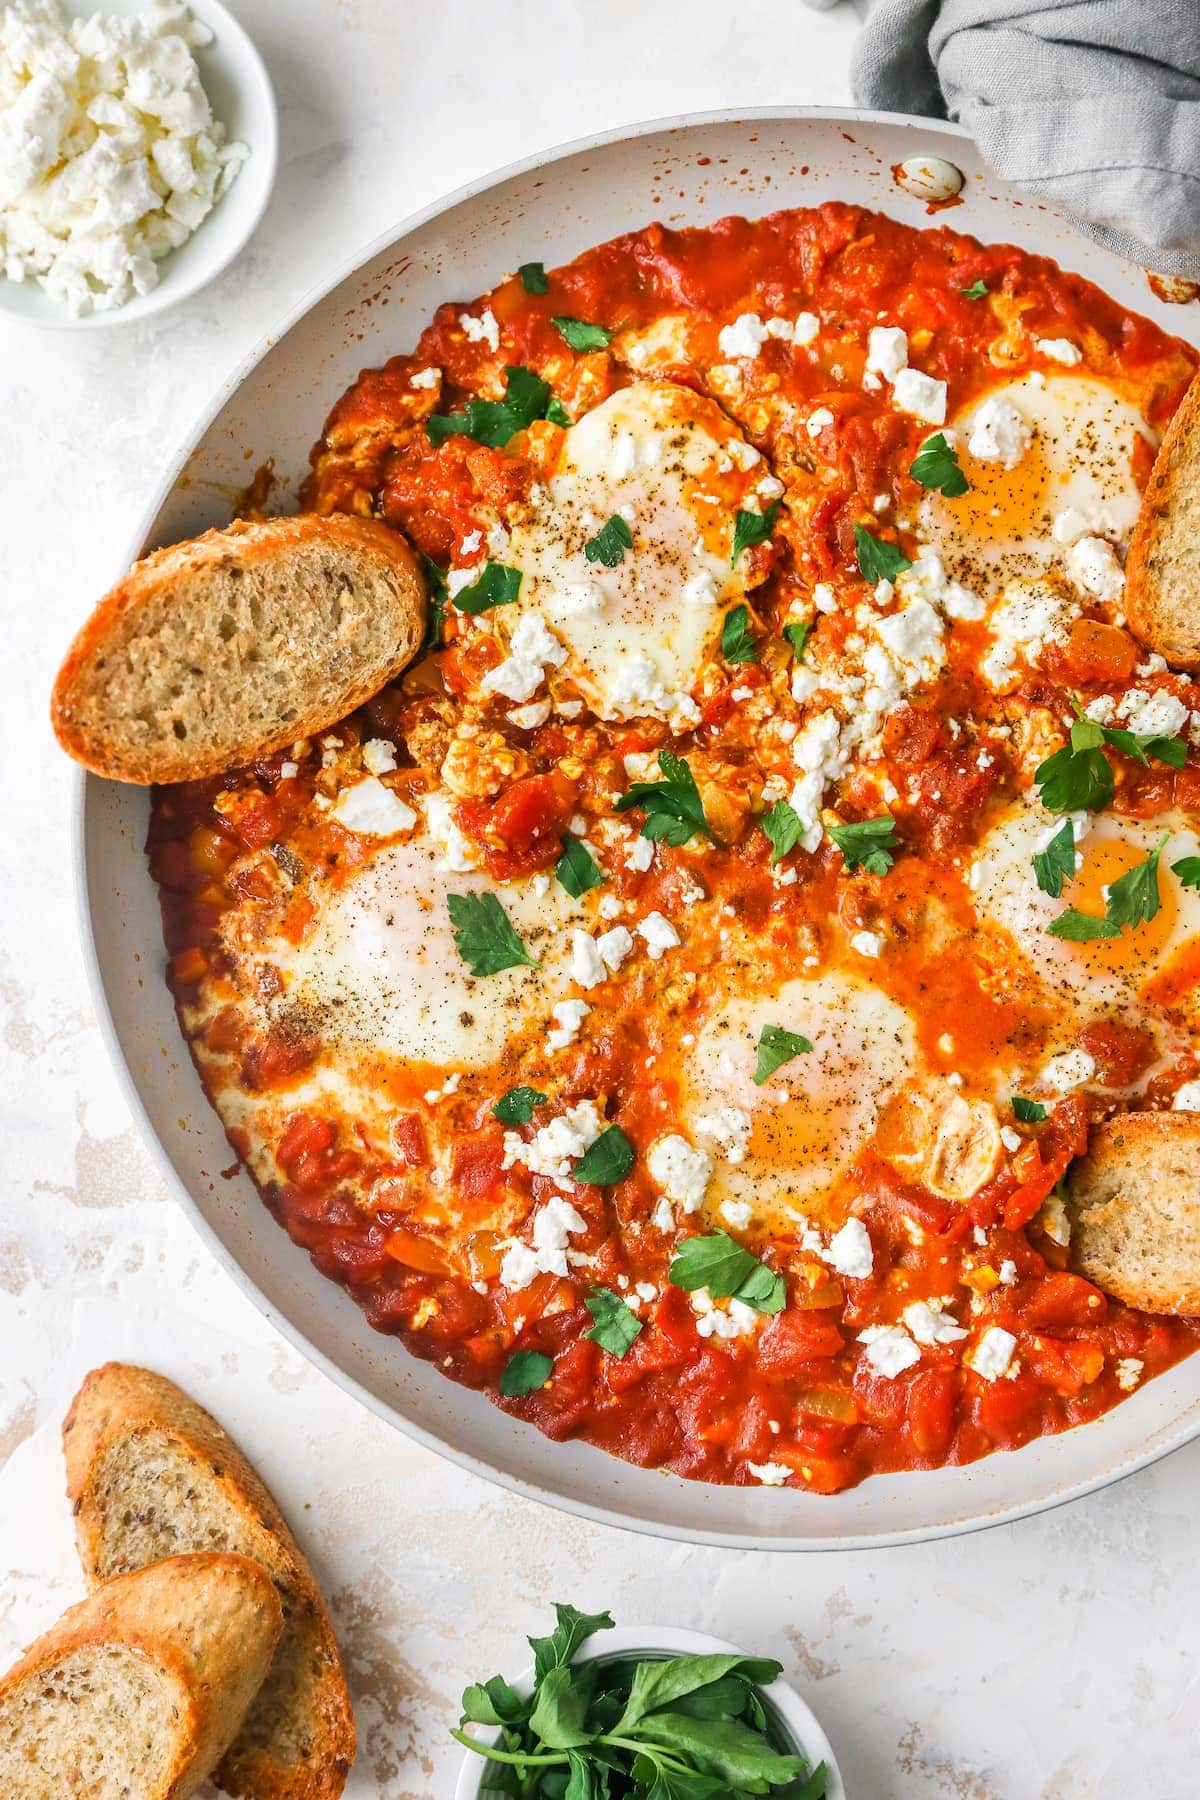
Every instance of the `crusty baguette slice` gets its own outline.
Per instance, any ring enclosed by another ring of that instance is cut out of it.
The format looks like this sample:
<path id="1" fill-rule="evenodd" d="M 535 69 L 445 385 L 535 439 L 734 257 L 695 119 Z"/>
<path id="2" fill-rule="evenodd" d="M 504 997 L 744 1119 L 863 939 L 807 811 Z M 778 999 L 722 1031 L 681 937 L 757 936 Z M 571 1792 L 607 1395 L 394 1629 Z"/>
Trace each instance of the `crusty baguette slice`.
<path id="1" fill-rule="evenodd" d="M 1132 629 L 1151 648 L 1177 668 L 1200 669 L 1200 378 L 1195 377 L 1169 425 L 1158 453 L 1132 536 L 1125 571 L 1125 611 Z"/>
<path id="2" fill-rule="evenodd" d="M 259 1564 L 237 1555 L 202 1554 L 176 1557 L 116 1579 L 64 1614 L 0 1682 L 0 1793 L 12 1800 L 183 1800 L 206 1778 L 229 1744 L 267 1672 L 282 1629 L 282 1610 L 273 1584 Z"/>
<path id="3" fill-rule="evenodd" d="M 155 552 L 140 562 L 100 601 L 72 644 L 54 685 L 52 723 L 64 750 L 97 774 L 140 784 L 198 779 L 244 764 L 335 723 L 393 679 L 415 655 L 425 630 L 425 587 L 417 559 L 405 540 L 379 521 L 349 515 L 304 515 L 240 523 Z"/>
<path id="4" fill-rule="evenodd" d="M 275 1502 L 237 1447 L 211 1416 L 166 1378 L 135 1366 L 110 1363 L 88 1374 L 63 1424 L 68 1494 L 74 1506 L 79 1554 L 88 1583 L 96 1586 L 117 1573 L 190 1549 L 223 1549 L 249 1556 L 267 1569 L 283 1601 L 284 1632 L 270 1672 L 215 1777 L 220 1787 L 247 1800 L 332 1800 L 341 1794 L 356 1750 L 353 1713 L 331 1623 L 313 1576 Z"/>
<path id="5" fill-rule="evenodd" d="M 1068 1178 L 1068 1205 L 1072 1220 L 1072 1258 L 1080 1271 L 1102 1289 L 1130 1305 L 1151 1312 L 1190 1315 L 1200 1314 L 1200 1113 L 1178 1112 L 1125 1114 L 1093 1127 L 1087 1154 L 1074 1164 Z"/>

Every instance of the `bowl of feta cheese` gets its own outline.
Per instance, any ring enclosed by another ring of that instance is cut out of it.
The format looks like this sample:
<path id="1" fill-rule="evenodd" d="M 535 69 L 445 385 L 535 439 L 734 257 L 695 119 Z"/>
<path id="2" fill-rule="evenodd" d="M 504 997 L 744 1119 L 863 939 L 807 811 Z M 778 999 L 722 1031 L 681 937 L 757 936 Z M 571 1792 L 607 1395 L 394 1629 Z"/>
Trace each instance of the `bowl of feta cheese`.
<path id="1" fill-rule="evenodd" d="M 104 0 L 103 12 L 75 11 L 61 0 L 19 0 L 0 9 L 0 310 L 43 328 L 93 328 L 145 318 L 191 295 L 225 269 L 252 235 L 268 203 L 277 163 L 277 118 L 272 87 L 260 55 L 243 28 L 218 0 Z"/>

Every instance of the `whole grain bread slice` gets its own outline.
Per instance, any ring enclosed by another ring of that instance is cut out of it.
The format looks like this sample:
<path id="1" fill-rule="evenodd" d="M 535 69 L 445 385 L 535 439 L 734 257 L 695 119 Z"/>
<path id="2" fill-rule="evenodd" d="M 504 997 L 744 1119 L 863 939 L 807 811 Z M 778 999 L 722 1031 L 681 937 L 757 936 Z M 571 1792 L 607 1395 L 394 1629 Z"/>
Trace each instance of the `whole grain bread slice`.
<path id="1" fill-rule="evenodd" d="M 0 1681 L 0 1793 L 11 1800 L 183 1800 L 207 1777 L 231 1741 L 268 1669 L 282 1629 L 282 1611 L 274 1586 L 258 1563 L 236 1555 L 203 1554 L 175 1557 L 116 1579 L 65 1614 Z"/>
<path id="2" fill-rule="evenodd" d="M 380 521 L 346 515 L 302 515 L 240 523 L 155 552 L 140 562 L 102 598 L 69 649 L 53 689 L 52 724 L 64 750 L 97 774 L 133 783 L 174 782 L 211 776 L 277 750 L 338 721 L 377 692 L 411 661 L 424 638 L 426 584 L 408 542 Z"/>
<path id="3" fill-rule="evenodd" d="M 1073 1263 L 1093 1283 L 1133 1307 L 1156 1313 L 1200 1315 L 1200 1113 L 1178 1112 L 1125 1114 L 1093 1127 L 1087 1153 L 1072 1166 L 1067 1185 Z"/>
<path id="4" fill-rule="evenodd" d="M 247 1800 L 337 1800 L 356 1754 L 354 1718 L 333 1628 L 310 1569 L 270 1493 L 237 1447 L 212 1417 L 165 1377 L 135 1366 L 110 1363 L 88 1374 L 64 1422 L 63 1443 L 80 1557 L 88 1583 L 96 1586 L 116 1574 L 182 1551 L 219 1548 L 251 1557 L 271 1575 L 283 1606 L 284 1630 L 271 1670 L 215 1777 L 220 1787 Z"/>
<path id="5" fill-rule="evenodd" d="M 1131 539 L 1125 574 L 1125 612 L 1132 629 L 1151 648 L 1177 668 L 1200 669 L 1200 378 L 1195 377 L 1169 425 L 1159 449 Z"/>

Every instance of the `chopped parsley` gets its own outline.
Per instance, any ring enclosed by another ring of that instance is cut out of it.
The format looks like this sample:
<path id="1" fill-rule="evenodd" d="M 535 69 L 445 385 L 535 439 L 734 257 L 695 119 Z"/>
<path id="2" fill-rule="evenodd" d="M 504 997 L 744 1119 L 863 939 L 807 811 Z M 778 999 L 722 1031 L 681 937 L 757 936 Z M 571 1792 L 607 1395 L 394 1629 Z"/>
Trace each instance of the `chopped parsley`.
<path id="1" fill-rule="evenodd" d="M 489 561 L 478 579 L 471 585 L 459 591 L 453 602 L 459 610 L 474 615 L 481 614 L 496 607 L 516 603 L 522 580 L 522 570 Z"/>
<path id="2" fill-rule="evenodd" d="M 548 421 L 563 428 L 569 428 L 573 422 L 563 402 L 556 395 L 548 403 L 545 416 Z"/>
<path id="3" fill-rule="evenodd" d="M 772 846 L 771 865 L 777 865 L 782 859 L 798 842 L 801 832 L 800 820 L 795 810 L 787 800 L 779 800 L 760 820 L 763 832 Z"/>
<path id="4" fill-rule="evenodd" d="M 427 655 L 441 648 L 444 624 L 444 616 L 448 595 L 446 570 L 422 552 L 421 561 L 429 589 L 429 609 L 425 633 L 418 655 Z"/>
<path id="5" fill-rule="evenodd" d="M 812 621 L 787 623 L 783 628 L 783 634 L 790 644 L 796 659 L 799 660 L 803 658 L 808 640 L 813 628 Z"/>
<path id="6" fill-rule="evenodd" d="M 1034 855 L 1032 861 L 1038 888 L 1055 899 L 1061 896 L 1064 881 L 1074 879 L 1076 863 L 1074 831 L 1072 820 L 1068 817 L 1043 850 Z"/>
<path id="7" fill-rule="evenodd" d="M 783 1276 L 770 1269 L 723 1230 L 714 1233 L 685 1239 L 668 1269 L 671 1284 L 689 1292 L 705 1289 L 714 1298 L 735 1298 L 763 1313 L 772 1314 L 779 1312 L 786 1302 L 786 1285 Z"/>
<path id="8" fill-rule="evenodd" d="M 1113 768 L 1102 748 L 1107 745 L 1124 752 L 1146 767 L 1151 757 L 1177 770 L 1186 762 L 1186 745 L 1183 740 L 1129 732 L 1120 728 L 1107 727 L 1082 716 L 1071 725 L 1069 743 L 1040 764 L 1034 775 L 1043 805 L 1051 812 L 1100 811 L 1112 801 L 1114 786 Z"/>
<path id="9" fill-rule="evenodd" d="M 778 1025 L 767 1025 L 762 1028 L 757 1046 L 756 1068 L 753 1079 L 756 1085 L 762 1085 L 784 1064 L 803 1054 L 811 1053 L 813 1046 L 807 1038 Z"/>
<path id="10" fill-rule="evenodd" d="M 1183 858 L 1171 865 L 1172 870 L 1177 876 L 1184 887 L 1190 889 L 1200 889 L 1200 856 L 1193 856 Z"/>
<path id="11" fill-rule="evenodd" d="M 446 415 L 432 414 L 425 423 L 429 442 L 436 448 L 451 435 L 464 435 L 492 448 L 503 448 L 515 434 L 546 415 L 551 399 L 550 385 L 527 368 L 509 365 L 506 369 L 506 391 L 501 401 L 472 400 L 459 412 Z"/>
<path id="12" fill-rule="evenodd" d="M 744 603 L 733 608 L 724 618 L 721 635 L 721 654 L 726 662 L 732 664 L 755 663 L 757 659 L 755 641 L 749 629 L 749 609 Z"/>
<path id="13" fill-rule="evenodd" d="M 702 800 L 687 760 L 662 750 L 657 760 L 664 779 L 658 782 L 637 781 L 615 802 L 615 811 L 624 812 L 635 806 L 643 806 L 646 816 L 640 835 L 678 847 L 686 843 L 697 833 L 713 841 L 713 835 L 706 818 Z"/>
<path id="14" fill-rule="evenodd" d="M 553 1369 L 553 1360 L 549 1357 L 536 1351 L 517 1351 L 509 1360 L 499 1378 L 498 1384 L 499 1392 L 506 1397 L 519 1397 L 541 1388 L 550 1377 Z"/>
<path id="15" fill-rule="evenodd" d="M 779 512 L 781 503 L 777 500 L 768 505 L 761 513 L 738 509 L 736 516 L 730 564 L 735 566 L 743 550 L 766 541 L 772 534 Z"/>
<path id="16" fill-rule="evenodd" d="M 883 579 L 894 583 L 896 576 L 913 566 L 897 545 L 873 535 L 863 527 L 855 525 L 854 534 L 858 567 L 865 581 L 874 584 Z"/>
<path id="17" fill-rule="evenodd" d="M 551 323 L 571 349 L 580 353 L 596 352 L 607 347 L 613 334 L 601 325 L 565 316 L 553 316 Z"/>
<path id="18" fill-rule="evenodd" d="M 517 271 L 525 293 L 542 296 L 548 292 L 549 285 L 544 266 L 541 262 L 533 261 L 520 265 Z"/>
<path id="19" fill-rule="evenodd" d="M 1047 1108 L 1041 1103 L 1015 1094 L 1011 1101 L 1013 1113 L 1018 1120 L 1028 1123 L 1041 1123 L 1048 1117 Z"/>
<path id="20" fill-rule="evenodd" d="M 869 872 L 881 876 L 886 874 L 894 862 L 894 852 L 898 847 L 894 821 L 890 815 L 883 815 L 876 818 L 840 826 L 829 826 L 829 834 L 843 855 L 847 872 L 852 872 L 860 865 Z"/>
<path id="21" fill-rule="evenodd" d="M 572 833 L 568 832 L 561 838 L 561 854 L 555 868 L 556 878 L 567 893 L 576 898 L 604 882 L 604 875 L 584 843 Z"/>
<path id="22" fill-rule="evenodd" d="M 1149 922 L 1156 916 L 1160 905 L 1158 874 L 1159 859 L 1170 834 L 1164 833 L 1158 844 L 1146 859 L 1112 882 L 1108 889 L 1105 914 L 1101 917 L 1068 908 L 1047 927 L 1049 934 L 1068 941 L 1082 942 L 1119 937 L 1123 928 Z"/>
<path id="23" fill-rule="evenodd" d="M 1106 743 L 1127 753 L 1143 766 L 1148 767 L 1151 757 L 1175 769 L 1181 769 L 1186 762 L 1187 748 L 1184 739 L 1134 733 L 1124 729 L 1104 727 L 1104 738 Z"/>
<path id="24" fill-rule="evenodd" d="M 588 562 L 598 562 L 609 568 L 615 567 L 621 563 L 627 550 L 631 549 L 633 541 L 629 523 L 618 514 L 613 514 L 599 532 L 584 545 L 584 552 Z"/>
<path id="25" fill-rule="evenodd" d="M 969 491 L 969 485 L 959 463 L 957 454 L 943 432 L 929 436 L 922 444 L 910 468 L 910 474 L 923 488 L 939 491 L 946 497 L 957 497 Z"/>
<path id="26" fill-rule="evenodd" d="M 510 1126 L 527 1125 L 531 1123 L 534 1109 L 547 1101 L 547 1095 L 530 1086 L 519 1086 L 507 1091 L 492 1108 L 493 1116 L 504 1125 Z"/>
<path id="27" fill-rule="evenodd" d="M 610 1125 L 593 1143 L 573 1168 L 572 1177 L 577 1182 L 611 1187 L 622 1180 L 632 1167 L 635 1159 L 634 1148 L 624 1133 L 617 1125 Z"/>
<path id="28" fill-rule="evenodd" d="M 584 1299 L 594 1323 L 583 1335 L 614 1356 L 622 1357 L 627 1353 L 643 1329 L 643 1323 L 619 1294 L 608 1288 L 598 1287 L 592 1289 Z"/>
<path id="29" fill-rule="evenodd" d="M 517 966 L 539 967 L 530 955 L 513 927 L 496 895 L 490 891 L 447 895 L 447 904 L 457 949 L 474 977 L 489 976 Z"/>
<path id="30" fill-rule="evenodd" d="M 976 301 L 986 296 L 990 292 L 982 279 L 977 279 L 970 287 L 962 288 L 959 291 L 962 296 Z"/>

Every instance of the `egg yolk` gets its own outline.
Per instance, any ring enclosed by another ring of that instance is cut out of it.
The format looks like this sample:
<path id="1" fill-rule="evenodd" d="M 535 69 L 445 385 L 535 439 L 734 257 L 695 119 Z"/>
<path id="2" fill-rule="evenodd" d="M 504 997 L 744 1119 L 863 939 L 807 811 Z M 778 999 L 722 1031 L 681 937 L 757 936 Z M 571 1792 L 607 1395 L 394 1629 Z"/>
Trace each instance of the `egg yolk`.
<path id="1" fill-rule="evenodd" d="M 1135 977 L 1141 967 L 1150 968 L 1158 962 L 1177 929 L 1178 906 L 1173 883 L 1160 862 L 1158 870 L 1159 908 L 1153 919 L 1123 931 L 1119 937 L 1098 939 L 1079 944 L 1060 939 L 1090 966 Z M 1083 864 L 1075 876 L 1064 884 L 1063 903 L 1080 911 L 1100 917 L 1106 912 L 1107 892 L 1114 882 L 1147 859 L 1144 848 L 1116 839 L 1106 839 L 1083 849 Z"/>

